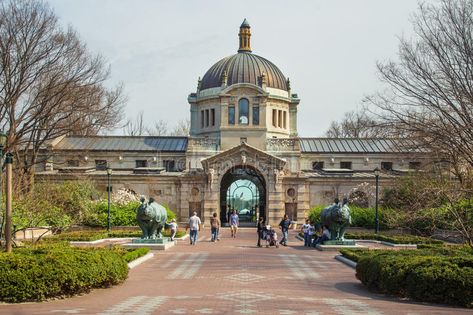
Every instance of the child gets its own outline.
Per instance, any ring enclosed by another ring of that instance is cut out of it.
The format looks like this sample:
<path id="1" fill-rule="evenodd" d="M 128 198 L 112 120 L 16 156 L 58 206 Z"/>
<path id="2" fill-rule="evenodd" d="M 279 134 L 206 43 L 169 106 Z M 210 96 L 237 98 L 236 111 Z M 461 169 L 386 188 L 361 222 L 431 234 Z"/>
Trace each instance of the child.
<path id="1" fill-rule="evenodd" d="M 174 238 L 176 234 L 177 230 L 177 224 L 175 219 L 172 219 L 169 225 L 171 230 L 171 241 L 174 241 Z"/>
<path id="2" fill-rule="evenodd" d="M 310 226 L 309 219 L 306 219 L 305 224 L 302 225 L 301 232 L 305 233 L 304 234 L 304 245 L 305 247 L 309 247 L 310 246 L 309 233 L 309 228 Z"/>

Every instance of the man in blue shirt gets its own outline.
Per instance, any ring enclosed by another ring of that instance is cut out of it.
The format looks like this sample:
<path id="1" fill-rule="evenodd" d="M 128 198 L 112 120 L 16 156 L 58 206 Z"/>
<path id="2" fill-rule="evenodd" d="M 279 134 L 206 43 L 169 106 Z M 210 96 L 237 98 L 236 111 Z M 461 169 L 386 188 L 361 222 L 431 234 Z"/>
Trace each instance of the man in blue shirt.
<path id="1" fill-rule="evenodd" d="M 283 235 L 281 240 L 282 241 L 278 242 L 284 246 L 287 246 L 288 236 L 288 232 L 290 227 L 292 223 L 293 222 L 289 219 L 287 214 L 285 214 L 279 225 Z"/>

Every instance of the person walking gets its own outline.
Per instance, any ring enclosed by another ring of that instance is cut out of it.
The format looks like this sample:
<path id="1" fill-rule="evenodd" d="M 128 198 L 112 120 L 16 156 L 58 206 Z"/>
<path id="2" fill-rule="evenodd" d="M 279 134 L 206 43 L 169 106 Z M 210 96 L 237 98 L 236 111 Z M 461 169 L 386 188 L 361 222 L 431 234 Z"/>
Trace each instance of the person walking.
<path id="1" fill-rule="evenodd" d="M 217 216 L 217 213 L 214 213 L 213 216 L 210 221 L 211 227 L 211 241 L 214 242 L 220 239 L 218 237 L 220 227 L 221 225 L 220 221 Z"/>
<path id="2" fill-rule="evenodd" d="M 288 232 L 290 227 L 292 223 L 293 222 L 289 219 L 287 214 L 285 214 L 283 218 L 279 224 L 279 226 L 282 232 L 282 238 L 280 242 L 278 242 L 284 246 L 287 246 L 288 238 Z"/>
<path id="3" fill-rule="evenodd" d="M 263 233 L 265 225 L 264 218 L 265 217 L 260 217 L 257 224 L 257 237 L 258 235 L 257 243 L 257 247 L 262 247 L 261 243 L 261 239 L 263 239 Z"/>
<path id="4" fill-rule="evenodd" d="M 239 219 L 238 215 L 237 215 L 235 210 L 233 210 L 233 212 L 231 216 L 230 217 L 230 222 L 231 234 L 232 238 L 236 238 L 236 236 L 238 228 L 239 223 Z"/>
<path id="5" fill-rule="evenodd" d="M 304 236 L 304 245 L 305 247 L 309 247 L 310 245 L 309 231 L 310 225 L 309 219 L 306 219 L 305 224 L 303 224 L 301 228 L 301 232 L 303 232 Z"/>
<path id="6" fill-rule="evenodd" d="M 190 231 L 190 243 L 191 245 L 195 245 L 197 240 L 198 235 L 198 231 L 200 231 L 201 227 L 202 224 L 200 219 L 197 215 L 197 212 L 194 211 L 193 214 L 194 215 L 190 217 L 188 223 L 188 228 Z"/>

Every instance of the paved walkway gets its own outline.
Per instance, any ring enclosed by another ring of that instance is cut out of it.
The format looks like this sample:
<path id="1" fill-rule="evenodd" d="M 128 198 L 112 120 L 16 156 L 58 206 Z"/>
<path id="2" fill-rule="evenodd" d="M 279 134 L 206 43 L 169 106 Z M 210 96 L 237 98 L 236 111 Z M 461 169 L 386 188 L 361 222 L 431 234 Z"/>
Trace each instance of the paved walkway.
<path id="1" fill-rule="evenodd" d="M 191 246 L 186 240 L 166 252 L 157 252 L 155 257 L 130 271 L 129 278 L 125 283 L 112 288 L 95 290 L 89 294 L 68 299 L 37 303 L 10 305 L 0 305 L 0 314 L 95 314 L 110 315 L 133 314 L 137 315 L 154 314 L 304 314 L 308 315 L 329 314 L 471 314 L 471 310 L 443 307 L 437 305 L 414 303 L 368 292 L 356 279 L 354 270 L 335 260 L 333 252 L 320 252 L 316 250 L 305 249 L 292 233 L 288 247 L 273 248 L 256 248 L 255 229 L 241 229 L 236 239 L 229 238 L 228 228 L 223 233 L 221 242 L 211 243 L 209 230 L 201 233 L 197 246 Z"/>

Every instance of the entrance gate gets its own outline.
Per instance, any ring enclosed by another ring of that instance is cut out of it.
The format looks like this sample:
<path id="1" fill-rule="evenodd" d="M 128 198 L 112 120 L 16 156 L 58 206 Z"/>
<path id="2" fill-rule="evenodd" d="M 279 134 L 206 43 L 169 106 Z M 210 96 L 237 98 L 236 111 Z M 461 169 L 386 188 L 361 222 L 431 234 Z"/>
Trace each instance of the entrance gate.
<path id="1" fill-rule="evenodd" d="M 251 166 L 245 165 L 232 167 L 222 178 L 220 186 L 220 217 L 223 224 L 228 223 L 230 214 L 234 208 L 239 216 L 240 221 L 244 226 L 246 222 L 251 225 L 256 224 L 256 220 L 261 216 L 266 216 L 266 184 L 263 176 L 258 170 Z"/>

